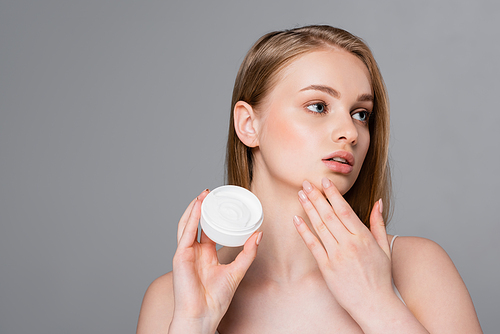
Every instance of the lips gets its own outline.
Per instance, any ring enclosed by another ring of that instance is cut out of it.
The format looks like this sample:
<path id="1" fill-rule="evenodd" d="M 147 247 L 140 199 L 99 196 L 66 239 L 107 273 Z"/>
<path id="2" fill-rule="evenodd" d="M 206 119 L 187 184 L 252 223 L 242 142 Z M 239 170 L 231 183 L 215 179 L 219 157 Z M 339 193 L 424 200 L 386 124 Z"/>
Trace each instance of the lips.
<path id="1" fill-rule="evenodd" d="M 323 163 L 331 170 L 334 172 L 345 174 L 352 172 L 354 164 L 354 156 L 350 153 L 346 151 L 335 151 L 322 159 Z"/>

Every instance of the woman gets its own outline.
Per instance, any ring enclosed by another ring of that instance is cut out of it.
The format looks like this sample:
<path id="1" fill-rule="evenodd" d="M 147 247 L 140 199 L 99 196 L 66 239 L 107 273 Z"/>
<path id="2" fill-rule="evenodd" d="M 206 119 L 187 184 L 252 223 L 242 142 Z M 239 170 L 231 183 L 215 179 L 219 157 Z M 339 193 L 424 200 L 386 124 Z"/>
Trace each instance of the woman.
<path id="1" fill-rule="evenodd" d="M 471 299 L 461 278 L 448 256 L 437 244 L 425 239 L 386 235 L 385 222 L 389 218 L 390 180 L 387 162 L 389 129 L 388 101 L 383 81 L 371 52 L 361 40 L 345 31 L 327 26 L 308 26 L 291 30 L 270 33 L 262 37 L 251 49 L 242 63 L 235 83 L 227 151 L 227 182 L 250 189 L 261 200 L 265 219 L 260 230 L 250 237 L 242 248 L 221 248 L 217 253 L 214 243 L 202 232 L 200 242 L 196 240 L 201 203 L 209 191 L 203 191 L 187 208 L 179 223 L 178 246 L 173 262 L 173 271 L 155 280 L 145 294 L 138 325 L 138 333 L 274 333 L 482 333 Z"/>

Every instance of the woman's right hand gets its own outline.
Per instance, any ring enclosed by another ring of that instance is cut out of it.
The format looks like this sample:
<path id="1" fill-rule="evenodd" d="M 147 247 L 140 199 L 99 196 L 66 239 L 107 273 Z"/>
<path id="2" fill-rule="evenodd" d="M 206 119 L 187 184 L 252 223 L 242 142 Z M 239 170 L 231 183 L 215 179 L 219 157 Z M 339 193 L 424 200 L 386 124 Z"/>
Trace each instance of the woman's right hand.
<path id="1" fill-rule="evenodd" d="M 263 232 L 256 232 L 246 241 L 244 248 L 238 255 L 233 262 L 227 265 L 220 264 L 217 257 L 216 244 L 205 235 L 202 230 L 200 241 L 197 240 L 198 224 L 201 213 L 201 204 L 209 191 L 205 190 L 194 200 L 190 204 L 181 218 L 178 227 L 178 245 L 173 262 L 174 312 L 169 333 L 186 333 L 188 329 L 203 333 L 214 333 L 220 321 L 226 312 L 238 286 L 257 254 L 257 248 Z"/>

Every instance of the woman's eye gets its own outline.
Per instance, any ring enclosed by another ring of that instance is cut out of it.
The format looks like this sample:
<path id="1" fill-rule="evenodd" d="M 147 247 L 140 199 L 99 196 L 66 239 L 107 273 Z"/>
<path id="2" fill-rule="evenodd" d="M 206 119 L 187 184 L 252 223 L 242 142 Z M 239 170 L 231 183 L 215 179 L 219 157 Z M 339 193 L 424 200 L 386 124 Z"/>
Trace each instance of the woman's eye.
<path id="1" fill-rule="evenodd" d="M 354 113 L 352 116 L 353 118 L 362 122 L 367 122 L 369 117 L 369 113 L 368 112 L 363 110 L 364 111 L 359 111 Z"/>
<path id="2" fill-rule="evenodd" d="M 327 105 L 324 103 L 313 103 L 315 104 L 308 105 L 306 108 L 312 112 L 321 114 L 325 113 L 327 109 Z"/>

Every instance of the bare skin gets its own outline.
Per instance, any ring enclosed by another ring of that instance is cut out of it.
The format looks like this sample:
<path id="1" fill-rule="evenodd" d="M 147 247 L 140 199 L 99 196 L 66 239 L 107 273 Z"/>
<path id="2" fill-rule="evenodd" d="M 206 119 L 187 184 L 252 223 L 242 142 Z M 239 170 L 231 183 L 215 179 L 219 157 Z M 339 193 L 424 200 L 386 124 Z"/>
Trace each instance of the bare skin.
<path id="1" fill-rule="evenodd" d="M 482 333 L 471 299 L 461 278 L 447 254 L 435 243 L 424 238 L 401 237 L 396 240 L 392 255 L 388 247 L 393 236 L 387 235 L 382 217 L 383 204 L 380 200 L 373 204 L 369 229 L 362 223 L 342 197 L 355 182 L 370 143 L 366 117 L 374 106 L 369 98 L 371 87 L 366 67 L 355 57 L 341 50 L 329 49 L 310 53 L 294 61 L 286 70 L 281 81 L 270 94 L 263 113 L 258 113 L 244 102 L 238 102 L 235 108 L 235 127 L 240 140 L 253 150 L 255 162 L 251 191 L 261 200 L 265 219 L 260 231 L 255 233 L 242 248 L 223 248 L 216 252 L 214 243 L 203 235 L 198 242 L 196 235 L 201 203 L 208 192 L 203 192 L 192 202 L 179 222 L 178 247 L 173 263 L 174 271 L 155 280 L 145 294 L 137 329 L 137 333 L 214 333 L 216 329 L 223 333 Z M 325 155 L 340 151 L 351 153 L 354 161 L 352 171 L 346 172 L 331 171 L 323 162 Z M 391 277 L 402 295 L 406 306 L 397 296 L 392 288 Z M 333 88 L 338 94 L 332 94 L 325 87 Z"/>
<path id="2" fill-rule="evenodd" d="M 259 255 L 250 268 L 240 284 L 224 317 L 218 326 L 219 333 L 252 333 L 261 332 L 284 333 L 296 332 L 305 333 L 363 333 L 360 327 L 349 314 L 333 297 L 319 270 L 313 270 L 302 276 L 293 277 L 295 265 L 275 265 L 276 269 L 285 271 L 289 274 L 285 276 L 269 276 L 265 269 L 266 261 L 275 262 L 273 258 L 264 258 Z M 442 248 L 430 240 L 413 237 L 399 237 L 394 245 L 392 260 L 392 272 L 395 283 L 409 309 L 429 333 L 481 333 L 474 307 L 464 284 L 452 262 Z M 172 271 L 155 280 L 148 289 L 143 302 L 138 327 L 138 333 L 167 333 L 174 314 L 174 293 L 172 281 Z M 218 251 L 219 262 L 224 263 L 231 263 L 242 248 L 223 248 Z M 384 308 L 382 312 L 390 314 L 390 310 Z M 297 247 L 306 248 L 304 242 Z M 388 235 L 388 244 L 393 237 Z"/>

